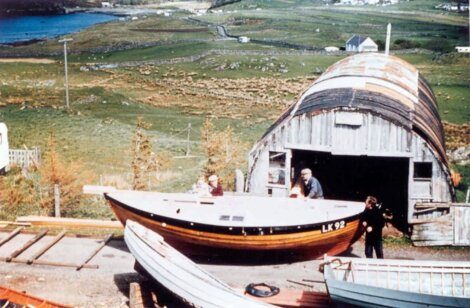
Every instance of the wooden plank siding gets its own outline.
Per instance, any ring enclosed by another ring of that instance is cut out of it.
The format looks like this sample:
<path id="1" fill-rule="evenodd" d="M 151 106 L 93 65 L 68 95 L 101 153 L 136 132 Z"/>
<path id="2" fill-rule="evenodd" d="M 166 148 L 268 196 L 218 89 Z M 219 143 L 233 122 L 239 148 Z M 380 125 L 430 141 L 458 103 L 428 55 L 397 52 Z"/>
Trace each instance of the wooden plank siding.
<path id="1" fill-rule="evenodd" d="M 403 164 L 408 171 L 408 201 L 407 222 L 417 219 L 435 218 L 449 213 L 443 210 L 416 211 L 415 204 L 422 202 L 455 202 L 455 192 L 452 185 L 449 168 L 445 152 L 444 133 L 437 107 L 436 99 L 430 87 L 417 69 L 410 64 L 396 57 L 372 53 L 352 56 L 339 61 L 328 68 L 271 126 L 254 146 L 250 154 L 246 188 L 250 193 L 265 194 L 272 193 L 274 188 L 268 186 L 269 151 L 286 151 L 292 158 L 292 152 L 298 150 L 330 153 L 334 156 L 363 156 L 408 159 L 410 164 Z M 286 172 L 285 179 L 292 179 L 290 167 Z M 446 215 L 444 219 L 453 218 Z"/>
<path id="2" fill-rule="evenodd" d="M 425 203 L 416 203 L 415 208 L 421 211 L 427 208 L 429 209 L 428 215 L 414 215 L 419 218 L 412 219 L 411 223 L 413 227 L 413 230 L 411 238 L 415 246 L 440 246 L 444 245 L 463 246 L 470 246 L 470 204 L 456 203 L 438 203 L 429 202 Z"/>
<path id="3" fill-rule="evenodd" d="M 348 111 L 352 115 L 362 117 L 362 125 L 353 126 L 335 123 L 336 114 L 346 112 L 344 111 L 335 110 L 316 114 L 305 114 L 294 117 L 286 123 L 272 131 L 264 146 L 259 148 L 259 154 L 250 156 L 250 166 L 253 167 L 249 174 L 248 190 L 253 193 L 264 194 L 268 193 L 267 177 L 269 165 L 269 151 L 288 151 L 296 149 L 325 152 L 329 152 L 335 155 L 360 155 L 390 157 L 409 157 L 412 162 L 432 162 L 432 178 L 430 182 L 431 197 L 423 198 L 419 194 L 421 184 L 413 179 L 413 168 L 410 169 L 411 186 L 408 219 L 412 220 L 414 212 L 414 203 L 424 201 L 453 201 L 449 189 L 448 183 L 449 176 L 444 166 L 433 154 L 426 142 L 418 135 L 385 119 L 376 116 L 370 113 L 355 111 Z M 286 174 L 286 179 L 290 179 L 290 174 Z M 254 159 L 258 160 L 255 164 Z"/>

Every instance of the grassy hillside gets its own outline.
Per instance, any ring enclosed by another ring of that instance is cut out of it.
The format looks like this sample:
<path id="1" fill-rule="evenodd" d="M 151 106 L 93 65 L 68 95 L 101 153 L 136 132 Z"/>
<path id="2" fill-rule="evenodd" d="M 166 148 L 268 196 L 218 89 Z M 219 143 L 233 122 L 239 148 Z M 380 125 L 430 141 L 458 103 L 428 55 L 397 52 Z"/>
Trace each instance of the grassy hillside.
<path id="1" fill-rule="evenodd" d="M 84 166 L 104 181 L 118 179 L 123 186 L 130 184 L 130 145 L 137 116 L 141 116 L 153 126 L 148 131 L 155 149 L 171 157 L 184 155 L 187 136 L 183 131 L 190 122 L 194 130 L 189 137 L 193 158 L 175 158 L 156 189 L 166 191 L 185 191 L 196 179 L 204 162 L 199 148 L 201 125 L 206 117 L 213 118 L 218 129 L 231 125 L 238 136 L 249 145 L 256 141 L 279 114 L 329 66 L 346 56 L 312 53 L 255 43 L 243 44 L 220 38 L 212 25 L 202 32 L 169 31 L 173 29 L 190 29 L 203 27 L 200 23 L 188 19 L 189 12 L 179 11 L 170 17 L 151 15 L 136 21 L 122 21 L 99 25 L 73 35 L 74 40 L 70 45 L 69 74 L 71 110 L 64 110 L 63 69 L 60 44 L 54 40 L 26 46 L 0 48 L 0 52 L 20 56 L 28 54 L 59 54 L 50 57 L 55 63 L 0 63 L 0 120 L 9 126 L 11 147 L 39 146 L 45 149 L 46 141 L 51 132 L 56 135 L 60 153 L 68 160 L 81 160 Z M 232 33 L 264 40 L 273 40 L 312 46 L 343 45 L 345 40 L 354 33 L 369 35 L 376 39 L 383 38 L 387 21 L 393 23 L 393 40 L 400 38 L 416 41 L 425 47 L 435 41 L 434 50 L 443 46 L 437 42 L 444 40 L 450 46 L 465 43 L 466 19 L 459 15 L 433 10 L 434 1 L 416 0 L 389 7 L 338 7 L 319 5 L 319 1 L 245 1 L 223 7 L 223 12 L 194 17 L 208 23 L 225 24 Z M 430 83 L 437 97 L 442 119 L 455 124 L 469 123 L 470 117 L 470 58 L 463 54 L 420 51 L 396 54 L 417 67 Z M 458 194 L 461 201 L 470 176 L 468 168 L 457 167 L 465 177 Z M 91 63 L 114 64 L 114 68 L 93 69 Z M 145 61 L 168 61 L 173 59 L 174 63 L 156 65 Z M 193 61 L 188 57 L 195 56 L 201 56 Z"/>

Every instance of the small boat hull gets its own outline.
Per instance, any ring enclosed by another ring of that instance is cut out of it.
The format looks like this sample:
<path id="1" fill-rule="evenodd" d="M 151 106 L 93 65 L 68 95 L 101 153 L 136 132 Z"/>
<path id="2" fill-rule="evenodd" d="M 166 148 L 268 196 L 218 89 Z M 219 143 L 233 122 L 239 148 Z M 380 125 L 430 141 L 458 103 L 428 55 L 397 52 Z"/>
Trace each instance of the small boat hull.
<path id="1" fill-rule="evenodd" d="M 160 235 L 133 221 L 128 221 L 125 228 L 124 237 L 126 243 L 130 251 L 144 271 L 168 290 L 191 305 L 197 307 L 250 307 L 254 308 L 271 307 L 270 305 L 245 296 L 210 274 L 166 243 Z"/>
<path id="2" fill-rule="evenodd" d="M 194 255 L 220 255 L 245 254 L 249 252 L 261 253 L 265 252 L 277 256 L 294 257 L 300 259 L 308 259 L 321 258 L 324 254 L 337 255 L 347 250 L 361 235 L 361 229 L 359 221 L 359 214 L 344 218 L 344 227 L 330 232 L 325 232 L 325 224 L 312 225 L 309 230 L 294 232 L 273 232 L 273 234 L 267 229 L 256 234 L 246 234 L 231 232 L 224 232 L 220 230 L 207 228 L 201 230 L 190 223 L 183 224 L 177 221 L 153 214 L 149 215 L 110 197 L 106 196 L 116 216 L 124 226 L 127 220 L 132 220 L 158 233 L 164 237 L 166 242 L 184 253 Z"/>
<path id="3" fill-rule="evenodd" d="M 72 307 L 65 305 L 46 300 L 14 290 L 1 286 L 0 287 L 0 304 L 2 308 L 4 304 L 6 308 L 12 306 L 19 307 L 27 307 L 50 308 L 63 308 Z M 7 303 L 8 301 L 9 305 Z"/>
<path id="4" fill-rule="evenodd" d="M 361 260 L 361 264 L 356 267 L 353 259 L 340 258 L 344 265 L 350 262 L 348 266 L 338 269 L 334 262 L 324 267 L 324 278 L 332 301 L 342 305 L 350 305 L 364 307 L 470 307 L 470 294 L 467 294 L 464 275 L 470 275 L 470 262 L 455 262 L 460 266 L 447 262 L 442 264 L 426 265 L 431 261 L 383 260 L 381 264 L 373 259 L 369 265 L 367 260 Z M 452 293 L 457 294 L 454 296 L 448 295 Z M 456 279 L 453 283 L 450 279 Z"/>

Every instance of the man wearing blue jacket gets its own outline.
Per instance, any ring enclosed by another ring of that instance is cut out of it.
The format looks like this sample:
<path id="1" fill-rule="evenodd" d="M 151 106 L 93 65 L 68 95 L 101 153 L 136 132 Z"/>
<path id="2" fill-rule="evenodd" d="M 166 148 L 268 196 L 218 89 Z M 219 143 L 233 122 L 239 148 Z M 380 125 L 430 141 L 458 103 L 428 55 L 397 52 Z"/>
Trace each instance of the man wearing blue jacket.
<path id="1" fill-rule="evenodd" d="M 303 182 L 303 191 L 306 198 L 317 199 L 323 199 L 323 191 L 320 183 L 316 178 L 312 176 L 312 172 L 310 168 L 306 168 L 301 170 L 301 178 Z"/>

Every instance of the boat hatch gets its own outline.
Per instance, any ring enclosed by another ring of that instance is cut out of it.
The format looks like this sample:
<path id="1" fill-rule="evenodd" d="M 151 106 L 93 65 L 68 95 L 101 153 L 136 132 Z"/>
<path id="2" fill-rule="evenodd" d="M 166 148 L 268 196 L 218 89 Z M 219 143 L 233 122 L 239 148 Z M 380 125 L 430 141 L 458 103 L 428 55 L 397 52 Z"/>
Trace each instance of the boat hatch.
<path id="1" fill-rule="evenodd" d="M 232 221 L 241 221 L 239 222 L 244 221 L 244 217 L 242 216 L 233 216 L 232 219 Z"/>
<path id="2" fill-rule="evenodd" d="M 221 215 L 219 219 L 219 220 L 224 221 L 229 221 L 230 219 L 230 215 Z"/>

